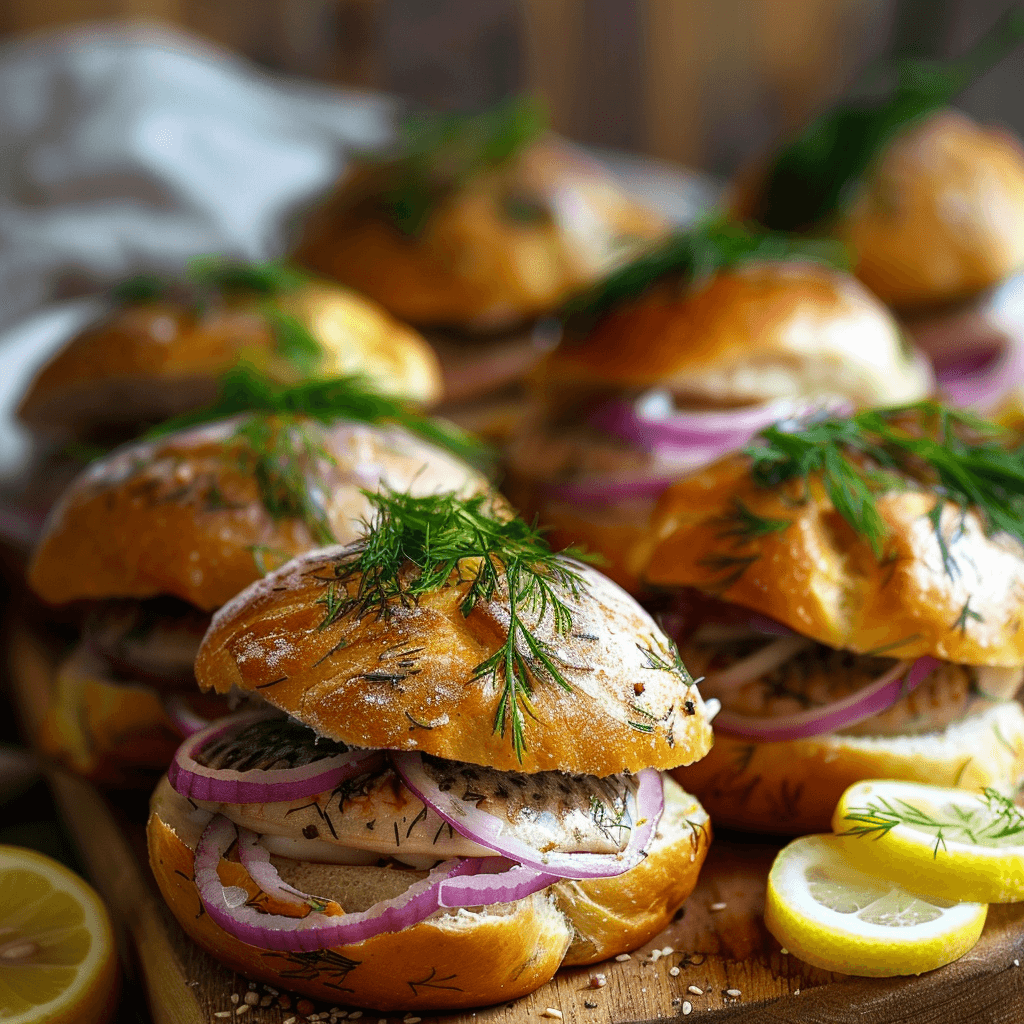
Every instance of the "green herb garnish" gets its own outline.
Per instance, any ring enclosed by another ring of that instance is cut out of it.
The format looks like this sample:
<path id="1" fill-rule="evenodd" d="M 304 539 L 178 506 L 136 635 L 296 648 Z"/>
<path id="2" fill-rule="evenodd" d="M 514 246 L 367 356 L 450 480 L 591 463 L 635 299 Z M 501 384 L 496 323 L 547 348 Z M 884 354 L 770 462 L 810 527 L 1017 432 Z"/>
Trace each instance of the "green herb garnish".
<path id="1" fill-rule="evenodd" d="M 378 394 L 359 376 L 336 377 L 289 386 L 282 385 L 243 363 L 228 371 L 221 380 L 218 397 L 209 406 L 174 417 L 150 431 L 147 436 L 157 436 L 246 413 L 310 418 L 326 424 L 345 419 L 374 424 L 395 423 L 464 459 L 478 465 L 490 463 L 492 457 L 488 445 L 452 424 L 414 412 L 396 399 Z"/>
<path id="2" fill-rule="evenodd" d="M 952 805 L 948 815 L 936 816 L 906 801 L 880 798 L 861 807 L 850 809 L 843 819 L 853 824 L 842 835 L 879 839 L 900 824 L 925 832 L 934 832 L 933 857 L 937 858 L 940 849 L 945 850 L 947 840 L 986 846 L 999 846 L 1003 840 L 1024 835 L 1024 813 L 1011 800 L 994 789 L 986 788 L 978 798 L 978 808 L 974 812 Z"/>
<path id="3" fill-rule="evenodd" d="M 830 240 L 797 239 L 750 229 L 736 222 L 714 220 L 690 230 L 676 232 L 643 255 L 616 271 L 593 287 L 568 301 L 563 308 L 562 318 L 571 333 L 584 333 L 605 314 L 620 304 L 639 297 L 653 285 L 667 278 L 675 280 L 684 288 L 700 282 L 721 271 L 752 261 L 810 260 L 844 268 L 849 264 L 844 245 Z"/>
<path id="4" fill-rule="evenodd" d="M 451 493 L 416 498 L 402 493 L 365 493 L 378 515 L 353 555 L 338 562 L 322 602 L 326 610 L 321 629 L 348 615 L 388 617 L 395 606 L 410 606 L 422 595 L 442 589 L 455 574 L 468 587 L 459 610 L 466 617 L 478 606 L 501 594 L 508 599 L 508 633 L 496 652 L 475 668 L 474 679 L 491 683 L 500 693 L 493 723 L 494 732 L 509 735 L 520 762 L 526 750 L 526 719 L 537 719 L 532 700 L 535 686 L 543 682 L 571 691 L 555 651 L 526 624 L 527 617 L 538 624 L 550 613 L 555 634 L 566 637 L 572 630 L 572 615 L 567 599 L 580 599 L 585 579 L 569 559 L 582 557 L 575 549 L 554 554 L 536 526 L 496 512 L 490 495 L 461 498 Z M 355 595 L 347 596 L 346 584 L 358 577 Z"/>
<path id="5" fill-rule="evenodd" d="M 901 60 L 891 70 L 895 81 L 882 98 L 843 101 L 811 122 L 802 133 L 777 155 L 765 182 L 753 217 L 769 229 L 781 231 L 804 231 L 834 216 L 852 197 L 853 192 L 878 155 L 896 133 L 906 125 L 950 104 L 970 83 L 1001 60 L 1024 36 L 1024 10 L 1013 8 L 966 56 L 946 61 Z"/>
<path id="6" fill-rule="evenodd" d="M 928 401 L 909 406 L 865 411 L 848 418 L 834 417 L 814 419 L 801 425 L 777 424 L 764 430 L 744 451 L 751 461 L 751 476 L 761 487 L 774 488 L 793 480 L 806 481 L 812 475 L 819 475 L 834 506 L 856 532 L 867 539 L 879 558 L 888 529 L 877 508 L 878 496 L 911 478 L 933 489 L 938 497 L 930 518 L 946 554 L 947 572 L 955 571 L 939 526 L 944 502 L 952 503 L 964 513 L 971 506 L 979 511 L 992 531 L 1007 533 L 1024 543 L 1024 445 L 1007 447 L 1008 436 L 1003 429 L 968 412 Z"/>
<path id="7" fill-rule="evenodd" d="M 414 236 L 420 233 L 437 204 L 482 172 L 507 162 L 543 134 L 547 127 L 546 116 L 542 106 L 533 97 L 517 96 L 481 113 L 469 115 L 447 114 L 420 115 L 406 119 L 400 126 L 399 156 L 382 162 L 380 174 L 383 185 L 378 197 L 380 205 L 393 224 L 405 235 Z"/>

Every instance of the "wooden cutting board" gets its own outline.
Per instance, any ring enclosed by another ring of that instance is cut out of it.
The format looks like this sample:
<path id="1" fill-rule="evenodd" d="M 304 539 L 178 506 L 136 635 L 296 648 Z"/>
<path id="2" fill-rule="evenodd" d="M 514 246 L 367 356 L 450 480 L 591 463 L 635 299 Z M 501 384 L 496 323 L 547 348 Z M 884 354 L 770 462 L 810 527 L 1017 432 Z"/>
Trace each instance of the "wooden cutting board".
<path id="1" fill-rule="evenodd" d="M 716 837 L 697 887 L 674 922 L 653 941 L 623 961 L 562 970 L 548 985 L 519 1001 L 454 1015 L 417 1014 L 428 1024 L 550 1024 L 560 1018 L 567 1024 L 620 1024 L 703 1016 L 717 1024 L 773 1022 L 936 1024 L 941 1021 L 1018 1024 L 1024 1017 L 1024 905 L 991 908 L 980 944 L 958 962 L 917 978 L 860 979 L 819 971 L 784 953 L 764 928 L 762 917 L 766 875 L 779 843 L 732 834 Z M 101 891 L 132 950 L 128 965 L 137 964 L 156 1024 L 301 1024 L 312 1014 L 332 1010 L 331 1005 L 302 1005 L 298 996 L 266 989 L 226 969 L 192 944 L 163 904 L 147 867 L 144 835 L 145 799 L 137 795 L 106 796 L 85 782 L 55 770 L 47 773 L 57 804 L 75 838 L 95 886 Z M 45 710 L 59 651 L 24 622 L 13 621 L 8 628 L 8 654 L 13 693 L 30 736 Z M 364 1011 L 354 1018 L 394 1024 L 413 1015 Z M 425 976 L 415 988 L 426 993 L 446 980 Z M 353 1019 L 340 991 L 337 1006 Z"/>

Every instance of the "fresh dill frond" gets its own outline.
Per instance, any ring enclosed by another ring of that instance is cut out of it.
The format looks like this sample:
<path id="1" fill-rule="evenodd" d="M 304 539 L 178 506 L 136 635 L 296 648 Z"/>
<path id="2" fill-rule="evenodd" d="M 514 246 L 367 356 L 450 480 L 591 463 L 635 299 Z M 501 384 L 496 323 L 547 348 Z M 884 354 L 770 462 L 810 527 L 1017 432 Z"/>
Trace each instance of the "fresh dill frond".
<path id="1" fill-rule="evenodd" d="M 901 128 L 950 104 L 969 84 L 1000 61 L 1024 38 L 1024 11 L 1015 6 L 992 29 L 966 56 L 945 61 L 899 60 L 888 70 L 892 83 L 882 96 L 841 102 L 817 117 L 776 156 L 759 197 L 755 219 L 771 230 L 802 231 L 824 222 L 851 201 L 855 188 L 879 154 Z"/>
<path id="2" fill-rule="evenodd" d="M 988 530 L 1006 533 L 1024 543 L 1024 444 L 1008 445 L 1009 435 L 1001 428 L 970 413 L 927 400 L 913 405 L 864 411 L 851 417 L 816 418 L 801 424 L 783 423 L 764 429 L 746 449 L 753 481 L 765 488 L 776 488 L 790 481 L 819 477 L 837 512 L 869 543 L 880 558 L 888 530 L 878 510 L 878 497 L 883 493 L 913 481 L 935 491 L 936 505 L 929 516 L 942 545 L 949 545 L 940 528 L 942 508 L 947 502 L 965 514 L 968 508 L 978 510 Z M 955 572 L 946 546 L 946 572 Z"/>
<path id="3" fill-rule="evenodd" d="M 242 362 L 222 376 L 217 398 L 208 406 L 177 416 L 154 428 L 147 436 L 158 436 L 246 413 L 261 413 L 314 419 L 326 425 L 342 420 L 379 424 L 395 423 L 475 465 L 488 466 L 493 460 L 493 454 L 485 443 L 450 423 L 425 416 L 408 408 L 399 400 L 376 393 L 364 378 L 355 375 L 310 381 L 288 386 L 279 383 Z"/>
<path id="4" fill-rule="evenodd" d="M 562 318 L 567 330 L 573 334 L 584 333 L 613 308 L 640 296 L 656 283 L 670 278 L 684 288 L 708 278 L 721 271 L 752 261 L 808 260 L 846 269 L 849 264 L 848 253 L 842 244 L 831 240 L 799 239 L 752 229 L 739 223 L 721 219 L 714 219 L 689 230 L 675 232 L 633 261 L 618 269 L 589 289 L 570 299 L 563 307 Z"/>
<path id="5" fill-rule="evenodd" d="M 276 296 L 295 291 L 310 281 L 310 276 L 298 268 L 280 260 L 250 263 L 210 255 L 191 258 L 186 265 L 185 280 L 192 285 L 224 293 L 247 292 L 267 296 Z"/>
<path id="6" fill-rule="evenodd" d="M 739 545 L 758 538 L 785 531 L 792 524 L 790 519 L 780 519 L 762 516 L 756 513 L 737 497 L 733 501 L 733 506 L 730 512 L 721 518 L 721 529 L 715 537 L 732 539 Z"/>
<path id="7" fill-rule="evenodd" d="M 965 602 L 956 620 L 950 630 L 957 630 L 962 633 L 966 632 L 968 622 L 973 621 L 980 622 L 984 621 L 983 616 L 970 607 L 970 597 Z"/>
<path id="8" fill-rule="evenodd" d="M 508 619 L 506 636 L 493 654 L 476 666 L 473 679 L 490 683 L 499 694 L 492 729 L 503 737 L 508 733 L 519 761 L 526 751 L 527 720 L 537 718 L 532 699 L 537 684 L 549 684 L 571 691 L 556 652 L 533 631 L 549 616 L 556 636 L 568 636 L 573 626 L 569 602 L 582 596 L 585 580 L 572 559 L 582 557 L 578 550 L 554 553 L 537 527 L 495 509 L 490 494 L 463 498 L 451 493 L 417 497 L 402 493 L 366 493 L 376 515 L 355 552 L 336 564 L 334 578 L 325 580 L 323 629 L 348 615 L 389 617 L 396 606 L 411 606 L 423 595 L 441 589 L 453 578 L 468 586 L 459 608 L 464 617 L 496 597 L 507 599 Z M 352 580 L 358 581 L 352 596 L 348 587 Z"/>
<path id="9" fill-rule="evenodd" d="M 261 310 L 271 330 L 274 341 L 275 352 L 297 372 L 302 379 L 311 378 L 317 373 L 323 361 L 325 353 L 323 347 L 313 336 L 307 327 L 295 316 L 268 303 L 264 303 Z"/>
<path id="10" fill-rule="evenodd" d="M 329 544 L 335 540 L 324 502 L 316 494 L 309 480 L 321 476 L 316 467 L 320 461 L 333 463 L 333 458 L 323 447 L 312 440 L 304 424 L 288 417 L 251 416 L 244 420 L 235 431 L 234 439 L 239 442 L 237 452 L 239 470 L 255 480 L 262 504 L 274 521 L 297 520 L 304 524 L 318 544 Z"/>
<path id="11" fill-rule="evenodd" d="M 376 199 L 391 222 L 406 236 L 416 236 L 422 231 L 435 208 L 446 197 L 462 188 L 478 174 L 512 159 L 547 130 L 547 118 L 543 106 L 532 96 L 515 96 L 483 112 L 472 114 L 419 114 L 405 119 L 399 126 L 398 155 L 381 160 L 378 178 L 383 187 Z"/>
<path id="12" fill-rule="evenodd" d="M 851 808 L 843 818 L 851 825 L 840 835 L 880 839 L 897 826 L 904 825 L 919 831 L 934 833 L 933 857 L 937 858 L 940 850 L 947 849 L 947 841 L 997 847 L 1005 840 L 1024 835 L 1024 812 L 1010 799 L 992 788 L 986 788 L 978 796 L 977 810 L 966 810 L 956 805 L 950 806 L 948 815 L 936 815 L 905 800 L 889 800 L 881 797 L 861 807 Z"/>

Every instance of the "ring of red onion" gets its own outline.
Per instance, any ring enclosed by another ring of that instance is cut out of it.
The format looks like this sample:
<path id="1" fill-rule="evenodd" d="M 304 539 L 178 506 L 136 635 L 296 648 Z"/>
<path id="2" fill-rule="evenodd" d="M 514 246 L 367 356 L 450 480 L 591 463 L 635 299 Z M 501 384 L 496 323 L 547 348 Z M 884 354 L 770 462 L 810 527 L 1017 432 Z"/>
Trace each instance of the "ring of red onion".
<path id="1" fill-rule="evenodd" d="M 867 687 L 843 699 L 812 710 L 782 717 L 762 718 L 737 714 L 724 709 L 718 714 L 715 724 L 716 731 L 761 742 L 778 742 L 807 738 L 830 733 L 853 725 L 883 712 L 922 683 L 941 662 L 930 656 L 923 656 L 910 663 L 902 660 Z"/>
<path id="2" fill-rule="evenodd" d="M 664 798 L 661 774 L 653 769 L 643 769 L 637 774 L 636 817 L 626 848 L 615 854 L 541 852 L 519 839 L 503 835 L 503 823 L 500 818 L 478 808 L 474 802 L 463 800 L 452 790 L 442 791 L 429 775 L 419 752 L 391 752 L 392 762 L 408 788 L 463 836 L 509 859 L 541 872 L 565 878 L 591 878 L 615 876 L 628 871 L 642 860 L 651 844 L 664 807 Z"/>
<path id="3" fill-rule="evenodd" d="M 181 795 L 191 799 L 221 803 L 260 803 L 285 802 L 331 791 L 344 780 L 369 771 L 384 758 L 381 752 L 374 750 L 354 750 L 295 768 L 239 771 L 230 769 L 214 769 L 203 766 L 192 756 L 199 750 L 233 730 L 238 730 L 266 717 L 265 711 L 243 713 L 219 720 L 207 728 L 190 736 L 178 749 L 168 771 L 168 778 L 173 788 Z"/>

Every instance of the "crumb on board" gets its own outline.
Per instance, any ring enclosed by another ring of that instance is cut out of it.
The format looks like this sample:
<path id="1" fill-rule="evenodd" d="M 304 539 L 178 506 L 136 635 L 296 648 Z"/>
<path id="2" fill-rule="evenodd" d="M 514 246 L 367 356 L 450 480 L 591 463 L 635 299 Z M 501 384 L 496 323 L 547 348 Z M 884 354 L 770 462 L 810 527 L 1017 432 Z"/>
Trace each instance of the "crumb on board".
<path id="1" fill-rule="evenodd" d="M 692 1005 L 689 1001 L 684 1001 L 681 1008 L 683 1015 L 689 1015 L 692 1011 L 693 1008 Z"/>
<path id="2" fill-rule="evenodd" d="M 591 975 L 589 981 L 590 988 L 600 988 L 606 986 L 607 982 L 606 975 L 602 972 L 598 972 Z"/>
<path id="3" fill-rule="evenodd" d="M 687 987 L 687 992 L 691 994 L 700 996 L 704 994 L 704 990 L 698 986 L 692 984 Z"/>
<path id="4" fill-rule="evenodd" d="M 710 912 L 718 912 L 723 910 L 727 908 L 727 903 L 723 901 L 719 901 L 711 904 L 709 908 Z"/>
<path id="5" fill-rule="evenodd" d="M 741 990 L 733 988 L 728 988 L 730 989 L 725 990 L 725 995 L 730 998 L 739 998 L 742 994 Z"/>
<path id="6" fill-rule="evenodd" d="M 559 1009 L 552 1007 L 546 1007 L 541 1014 L 542 1017 L 558 1020 L 563 1020 L 563 1013 Z"/>
<path id="7" fill-rule="evenodd" d="M 617 955 L 614 959 L 618 962 L 624 962 L 628 961 L 632 959 L 631 955 L 628 953 L 624 953 Z"/>
<path id="8" fill-rule="evenodd" d="M 670 976 L 674 977 L 678 977 L 681 972 L 679 966 L 673 966 L 669 972 Z"/>

